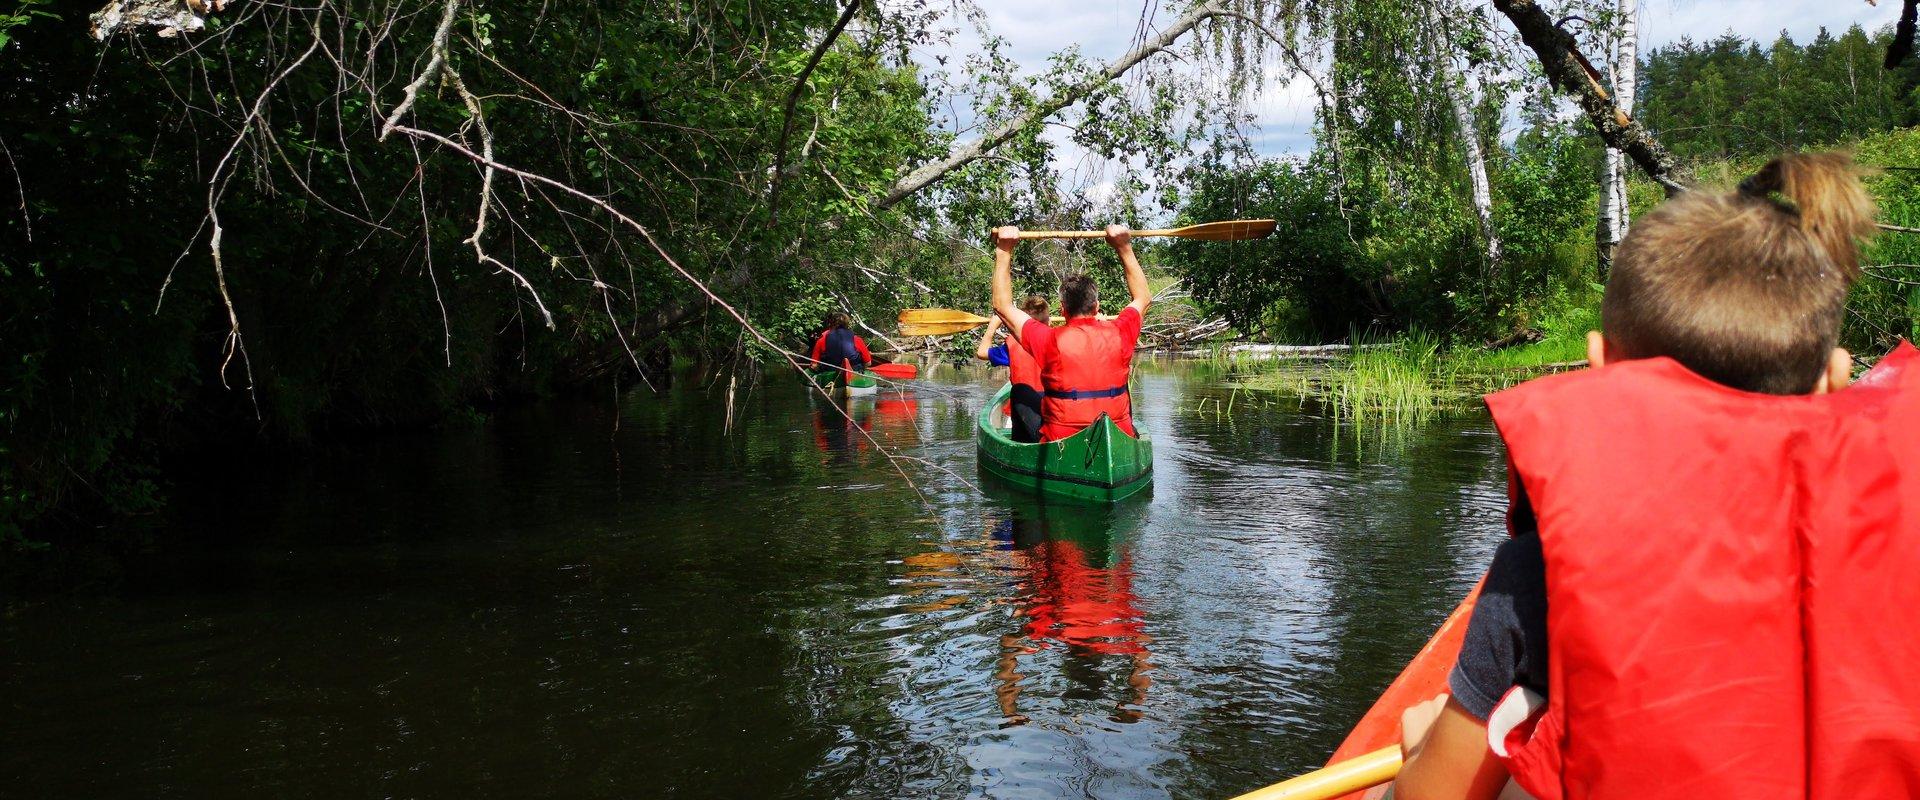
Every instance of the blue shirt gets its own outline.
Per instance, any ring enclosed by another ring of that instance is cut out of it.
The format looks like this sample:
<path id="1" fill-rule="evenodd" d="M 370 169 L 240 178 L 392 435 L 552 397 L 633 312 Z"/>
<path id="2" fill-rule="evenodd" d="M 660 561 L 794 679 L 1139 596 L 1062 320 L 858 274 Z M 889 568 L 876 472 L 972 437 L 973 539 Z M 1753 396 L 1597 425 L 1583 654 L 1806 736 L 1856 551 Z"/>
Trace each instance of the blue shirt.
<path id="1" fill-rule="evenodd" d="M 1010 362 L 1007 345 L 1001 344 L 989 348 L 988 353 L 988 361 L 991 366 L 1009 366 Z"/>

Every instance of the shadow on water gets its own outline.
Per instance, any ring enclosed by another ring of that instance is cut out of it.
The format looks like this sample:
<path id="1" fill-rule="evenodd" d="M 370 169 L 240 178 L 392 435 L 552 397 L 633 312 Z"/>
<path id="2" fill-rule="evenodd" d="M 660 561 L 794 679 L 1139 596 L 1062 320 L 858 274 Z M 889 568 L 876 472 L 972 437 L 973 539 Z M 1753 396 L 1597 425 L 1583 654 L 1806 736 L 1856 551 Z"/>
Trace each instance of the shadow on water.
<path id="1" fill-rule="evenodd" d="M 1166 362 L 1141 366 L 1136 402 L 1157 443 L 1154 488 L 1116 507 L 1052 505 L 977 482 L 973 417 L 997 385 L 984 371 L 932 366 L 911 390 L 827 403 L 781 377 L 751 386 L 684 380 L 662 394 L 633 393 L 618 405 L 557 403 L 502 415 L 481 428 L 363 443 L 272 468 L 247 463 L 182 482 L 179 504 L 154 535 L 177 546 L 125 566 L 126 578 L 100 594 L 20 604 L 1 619 L 0 797 L 676 796 L 861 797 L 1224 797 L 1317 764 L 1478 574 L 1499 535 L 1503 496 L 1498 446 L 1483 418 L 1463 417 L 1416 431 L 1401 448 L 1332 456 L 1338 431 L 1300 408 L 1237 401 L 1232 414 L 1194 412 L 1199 400 L 1229 401 L 1232 390 L 1217 373 Z"/>

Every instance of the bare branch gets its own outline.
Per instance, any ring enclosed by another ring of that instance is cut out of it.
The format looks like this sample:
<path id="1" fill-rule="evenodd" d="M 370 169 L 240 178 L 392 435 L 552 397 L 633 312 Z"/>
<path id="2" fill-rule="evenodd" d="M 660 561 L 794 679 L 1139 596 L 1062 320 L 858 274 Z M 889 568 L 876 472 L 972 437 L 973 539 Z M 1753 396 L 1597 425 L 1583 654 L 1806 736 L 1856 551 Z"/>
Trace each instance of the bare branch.
<path id="1" fill-rule="evenodd" d="M 435 77 L 445 64 L 450 33 L 455 21 L 460 0 L 446 0 L 442 16 L 430 45 L 429 61 L 416 78 L 405 87 L 402 100 L 387 117 L 381 128 L 378 138 L 384 141 L 416 103 L 420 91 Z"/>
<path id="2" fill-rule="evenodd" d="M 462 99 L 480 136 L 484 161 L 482 183 L 474 233 L 464 242 L 472 247 L 479 262 L 511 275 L 531 296 L 549 331 L 557 329 L 553 316 L 542 300 L 538 292 L 523 274 L 486 252 L 482 245 L 493 200 L 493 187 L 496 171 L 493 167 L 493 137 L 478 99 L 469 91 L 456 72 L 447 71 L 448 81 Z"/>

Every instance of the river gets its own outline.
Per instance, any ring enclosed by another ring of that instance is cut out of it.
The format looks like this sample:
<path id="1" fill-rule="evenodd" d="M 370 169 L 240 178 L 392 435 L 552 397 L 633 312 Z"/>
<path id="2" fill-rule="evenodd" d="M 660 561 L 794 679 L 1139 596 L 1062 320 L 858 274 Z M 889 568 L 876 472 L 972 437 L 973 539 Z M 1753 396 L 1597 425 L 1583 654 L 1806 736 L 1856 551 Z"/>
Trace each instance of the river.
<path id="1" fill-rule="evenodd" d="M 551 402 L 503 413 L 470 427 L 354 442 L 293 459 L 241 463 L 176 480 L 174 512 L 150 524 L 153 550 L 98 587 L 13 604 L 1 622 L 0 797 L 1226 797 L 1316 766 L 1480 574 L 1504 529 L 1501 450 L 1484 414 L 1457 416 L 1388 438 L 1338 429 L 1295 401 L 1238 392 L 1208 363 L 1141 362 L 1135 402 L 1157 449 L 1153 489 L 1115 508 L 1047 507 L 981 482 L 975 470 L 973 415 L 996 386 L 987 370 L 936 366 L 912 392 L 851 401 L 852 422 L 781 374 L 748 387 L 684 377 L 659 395 L 640 388 L 615 402 Z"/>

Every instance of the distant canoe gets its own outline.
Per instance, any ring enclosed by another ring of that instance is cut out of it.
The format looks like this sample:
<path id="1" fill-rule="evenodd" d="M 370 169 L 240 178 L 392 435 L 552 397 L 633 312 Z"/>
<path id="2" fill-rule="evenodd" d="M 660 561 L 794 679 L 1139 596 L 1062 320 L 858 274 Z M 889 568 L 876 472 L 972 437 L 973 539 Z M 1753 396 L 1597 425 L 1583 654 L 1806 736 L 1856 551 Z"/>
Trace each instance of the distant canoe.
<path id="1" fill-rule="evenodd" d="M 1103 416 L 1099 421 L 1065 440 L 1036 444 L 1013 442 L 1003 408 L 1010 396 L 1010 387 L 1003 387 L 979 414 L 977 430 L 979 469 L 1010 485 L 1049 498 L 1113 503 L 1136 493 L 1151 484 L 1152 446 L 1149 438 L 1128 436 L 1109 418 Z"/>
<path id="2" fill-rule="evenodd" d="M 873 395 L 877 390 L 878 383 L 872 374 L 864 372 L 848 372 L 837 369 L 813 370 L 814 379 L 834 393 L 849 396 Z"/>

